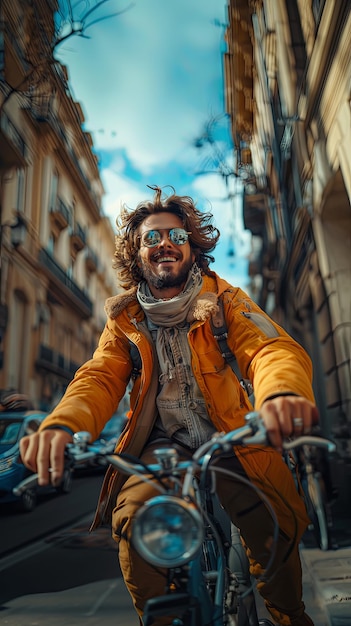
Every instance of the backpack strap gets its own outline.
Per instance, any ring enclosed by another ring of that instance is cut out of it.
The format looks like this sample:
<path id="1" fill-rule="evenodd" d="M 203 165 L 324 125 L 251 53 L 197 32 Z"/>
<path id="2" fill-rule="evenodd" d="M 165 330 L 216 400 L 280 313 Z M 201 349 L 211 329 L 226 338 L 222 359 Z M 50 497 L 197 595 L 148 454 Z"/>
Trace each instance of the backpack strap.
<path id="1" fill-rule="evenodd" d="M 130 339 L 128 339 L 129 345 L 129 350 L 133 368 L 132 366 L 131 378 L 134 382 L 141 374 L 142 366 L 142 361 L 139 349 Z M 155 344 L 156 338 L 156 331 L 152 330 L 151 331 L 152 338 Z"/>
<path id="2" fill-rule="evenodd" d="M 254 391 L 251 381 L 242 377 L 240 369 L 234 354 L 230 349 L 227 342 L 228 333 L 224 313 L 224 309 L 222 297 L 218 297 L 218 312 L 214 313 L 210 318 L 210 322 L 213 335 L 217 342 L 222 356 L 229 365 L 238 379 L 240 384 L 248 396 L 253 405 L 254 400 L 253 395 Z M 131 377 L 133 381 L 140 375 L 142 365 L 139 351 L 135 344 L 129 339 L 130 353 L 133 366 Z"/>
<path id="3" fill-rule="evenodd" d="M 232 370 L 238 379 L 240 384 L 247 394 L 252 402 L 253 398 L 252 397 L 254 392 L 252 382 L 248 379 L 243 379 L 238 363 L 234 354 L 230 349 L 227 342 L 228 335 L 226 321 L 225 321 L 223 300 L 220 296 L 217 303 L 219 308 L 217 312 L 211 316 L 210 321 L 212 331 L 214 337 L 217 341 L 221 354 L 225 360 L 230 366 Z"/>
<path id="4" fill-rule="evenodd" d="M 131 374 L 131 378 L 133 381 L 141 374 L 142 364 L 140 353 L 136 345 L 130 340 L 129 340 L 130 355 L 132 362 L 133 368 Z"/>

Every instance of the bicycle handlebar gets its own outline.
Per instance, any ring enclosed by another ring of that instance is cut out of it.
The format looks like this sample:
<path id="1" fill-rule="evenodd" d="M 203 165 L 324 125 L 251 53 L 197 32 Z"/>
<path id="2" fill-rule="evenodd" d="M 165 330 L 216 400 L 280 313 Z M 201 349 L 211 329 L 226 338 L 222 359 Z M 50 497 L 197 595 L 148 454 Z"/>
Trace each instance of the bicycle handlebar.
<path id="1" fill-rule="evenodd" d="M 216 443 L 218 447 L 226 447 L 234 445 L 261 445 L 268 446 L 270 445 L 267 431 L 258 411 L 254 411 L 246 414 L 246 423 L 245 425 L 227 433 L 217 433 L 207 442 L 198 448 L 194 455 L 194 459 L 198 459 Z M 284 451 L 288 451 L 303 446 L 314 446 L 325 449 L 330 453 L 335 451 L 336 447 L 335 443 L 330 440 L 320 437 L 312 435 L 303 435 L 291 441 L 284 441 L 282 446 Z"/>
<path id="2" fill-rule="evenodd" d="M 245 425 L 227 433 L 217 433 L 207 442 L 202 445 L 195 451 L 190 460 L 176 462 L 177 472 L 188 471 L 193 472 L 195 468 L 201 466 L 202 461 L 206 454 L 212 454 L 215 450 L 230 451 L 234 445 L 258 445 L 269 446 L 267 432 L 258 412 L 247 413 Z M 96 463 L 103 465 L 111 464 L 122 472 L 131 475 L 140 475 L 141 477 L 152 474 L 163 473 L 163 475 L 172 473 L 175 466 L 167 466 L 161 462 L 146 466 L 140 463 L 132 462 L 123 458 L 123 454 L 108 454 L 89 450 L 89 433 L 83 432 L 74 434 L 74 443 L 66 446 L 66 454 L 71 463 L 78 465 L 91 459 Z M 327 439 L 311 435 L 303 435 L 293 440 L 283 442 L 283 450 L 287 451 L 304 446 L 313 446 L 326 449 L 329 453 L 334 452 L 336 448 L 335 443 Z M 37 485 L 38 474 L 33 474 L 17 485 L 13 490 L 14 495 L 21 495 L 25 490 Z"/>

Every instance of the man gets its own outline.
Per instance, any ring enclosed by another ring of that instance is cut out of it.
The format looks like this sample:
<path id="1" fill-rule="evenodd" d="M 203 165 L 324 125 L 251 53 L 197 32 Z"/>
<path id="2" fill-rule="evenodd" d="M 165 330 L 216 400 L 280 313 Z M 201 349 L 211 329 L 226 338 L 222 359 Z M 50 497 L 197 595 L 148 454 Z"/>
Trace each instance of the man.
<path id="1" fill-rule="evenodd" d="M 88 430 L 95 439 L 121 400 L 131 377 L 134 382 L 130 397 L 129 421 L 118 443 L 118 450 L 140 456 L 146 462 L 151 460 L 154 446 L 179 444 L 187 449 L 195 449 L 216 431 L 229 431 L 243 424 L 245 414 L 253 408 L 229 365 L 224 360 L 212 331 L 210 321 L 218 312 L 218 299 L 222 298 L 228 333 L 228 345 L 235 355 L 243 375 L 254 383 L 255 403 L 268 430 L 272 448 L 236 450 L 235 457 L 229 461 L 262 490 L 270 500 L 278 517 L 280 529 L 276 560 L 276 573 L 259 582 L 259 589 L 277 624 L 299 626 L 311 626 L 312 622 L 304 611 L 298 543 L 308 523 L 304 505 L 280 453 L 283 438 L 308 432 L 318 416 L 311 386 L 311 362 L 305 351 L 276 324 L 241 290 L 233 287 L 208 268 L 220 233 L 211 223 L 212 215 L 199 211 L 190 197 L 163 196 L 160 188 L 154 187 L 154 201 L 140 203 L 133 212 L 124 207 L 117 223 L 115 266 L 124 292 L 108 300 L 106 306 L 108 320 L 92 359 L 79 369 L 58 406 L 43 422 L 38 433 L 22 439 L 21 452 L 24 463 L 39 474 L 39 484 L 57 484 L 62 475 L 64 449 L 75 431 Z M 141 620 L 146 599 L 164 593 L 163 574 L 141 560 L 129 544 L 130 526 L 135 512 L 143 502 L 155 493 L 151 486 L 134 477 L 125 477 L 110 468 L 106 475 L 94 526 L 112 517 L 113 536 L 119 544 L 119 558 L 125 581 Z M 253 573 L 258 577 L 267 563 L 272 532 L 272 520 L 267 508 L 253 491 L 223 477 L 218 483 L 218 496 L 240 531 L 247 548 Z M 136 346 L 140 354 L 141 372 L 137 371 L 131 355 L 131 346 Z"/>

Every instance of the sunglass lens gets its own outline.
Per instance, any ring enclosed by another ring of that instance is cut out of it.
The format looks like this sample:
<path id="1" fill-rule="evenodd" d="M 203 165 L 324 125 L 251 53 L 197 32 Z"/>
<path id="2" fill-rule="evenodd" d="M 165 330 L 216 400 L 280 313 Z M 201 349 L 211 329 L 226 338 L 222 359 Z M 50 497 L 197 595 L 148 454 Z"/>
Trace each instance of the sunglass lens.
<path id="1" fill-rule="evenodd" d="M 188 235 L 186 231 L 184 229 L 180 228 L 173 228 L 175 229 L 171 229 L 169 233 L 169 237 L 172 242 L 177 245 L 181 245 L 185 244 L 188 239 Z"/>
<path id="2" fill-rule="evenodd" d="M 161 240 L 161 238 L 160 234 L 158 230 L 150 230 L 143 234 L 142 239 L 143 244 L 148 247 L 153 247 L 157 245 Z"/>

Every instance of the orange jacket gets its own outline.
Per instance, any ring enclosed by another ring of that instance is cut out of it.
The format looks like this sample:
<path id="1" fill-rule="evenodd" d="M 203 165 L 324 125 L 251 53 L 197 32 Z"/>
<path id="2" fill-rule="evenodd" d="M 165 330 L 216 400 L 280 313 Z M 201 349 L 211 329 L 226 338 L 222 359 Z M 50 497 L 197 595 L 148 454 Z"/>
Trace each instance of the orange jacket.
<path id="1" fill-rule="evenodd" d="M 310 359 L 302 347 L 264 313 L 241 289 L 233 287 L 215 274 L 212 276 L 204 276 L 202 289 L 195 303 L 188 335 L 192 358 L 193 371 L 207 404 L 207 409 L 211 419 L 218 431 L 229 431 L 243 424 L 244 416 L 252 407 L 245 393 L 231 369 L 222 356 L 210 325 L 209 317 L 217 311 L 217 298 L 222 294 L 228 334 L 228 345 L 236 357 L 243 377 L 248 378 L 253 382 L 255 393 L 255 408 L 259 408 L 268 397 L 289 393 L 303 396 L 313 401 L 311 381 L 312 371 Z M 132 371 L 129 340 L 136 344 L 140 352 L 142 363 L 141 375 L 136 378 L 130 397 L 130 409 L 128 422 L 118 442 L 117 450 L 139 455 L 153 426 L 155 415 L 153 398 L 151 398 L 151 411 L 146 411 L 147 392 L 150 388 L 154 363 L 153 348 L 139 325 L 145 316 L 136 298 L 136 288 L 106 300 L 108 319 L 93 358 L 80 367 L 59 404 L 41 425 L 41 429 L 58 424 L 69 427 L 75 432 L 82 430 L 89 431 L 94 441 L 106 422 L 116 410 L 125 393 Z M 111 491 L 115 494 L 124 479 L 110 468 L 105 479 L 101 497 L 98 519 L 105 518 L 114 502 L 110 502 Z M 241 461 L 247 473 L 262 472 L 259 468 L 254 469 L 248 455 L 242 455 Z"/>

